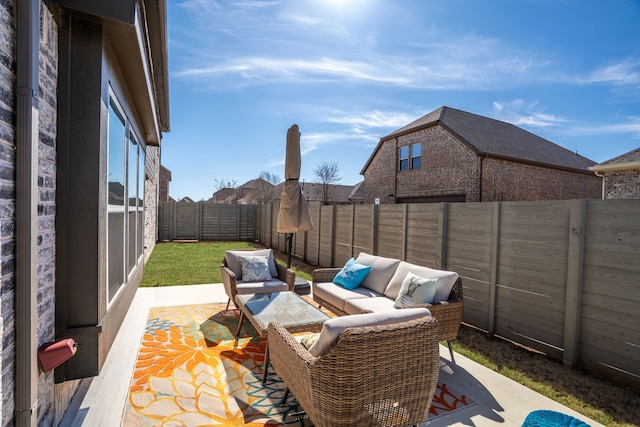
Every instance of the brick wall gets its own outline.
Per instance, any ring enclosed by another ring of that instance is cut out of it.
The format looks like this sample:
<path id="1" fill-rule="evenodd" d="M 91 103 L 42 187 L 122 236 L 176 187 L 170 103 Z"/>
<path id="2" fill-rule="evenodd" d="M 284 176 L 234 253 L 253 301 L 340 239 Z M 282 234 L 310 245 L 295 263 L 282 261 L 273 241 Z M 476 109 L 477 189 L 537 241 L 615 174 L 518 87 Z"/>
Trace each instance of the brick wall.
<path id="1" fill-rule="evenodd" d="M 151 254 L 156 242 L 158 238 L 158 222 L 157 218 L 159 189 L 161 188 L 161 172 L 166 169 L 160 167 L 160 147 L 147 146 L 145 164 L 146 175 L 145 180 L 145 223 L 144 248 L 145 264 Z"/>
<path id="2" fill-rule="evenodd" d="M 365 204 L 373 203 L 375 197 L 381 197 L 381 203 L 394 203 L 394 197 L 384 197 L 392 193 L 398 198 L 407 198 L 449 196 L 462 196 L 467 201 L 477 201 L 479 196 L 477 183 L 478 163 L 476 156 L 451 137 L 448 133 L 438 126 L 434 126 L 398 138 L 397 147 L 407 146 L 416 143 L 422 143 L 421 169 L 397 172 L 397 186 L 394 181 L 397 167 L 397 152 L 395 140 L 386 141 L 381 147 L 365 172 Z"/>
<path id="3" fill-rule="evenodd" d="M 14 424 L 15 374 L 15 270 L 15 192 L 16 106 L 15 9 L 15 1 L 1 0 L 0 5 L 0 252 L 0 313 L 2 317 L 2 357 L 1 374 L 2 396 L 2 426 Z M 37 282 L 37 345 L 55 340 L 55 220 L 56 168 L 57 72 L 57 25 L 45 3 L 41 3 L 41 14 L 39 47 L 38 116 L 38 189 Z M 53 372 L 45 374 L 41 372 L 38 381 L 38 425 L 56 425 L 54 381 Z"/>
<path id="4" fill-rule="evenodd" d="M 394 192 L 395 160 L 396 157 L 394 140 L 383 143 L 372 160 L 364 174 L 365 186 L 364 204 L 372 204 L 376 198 L 380 198 L 381 203 L 393 203 L 395 199 L 391 196 Z"/>
<path id="5" fill-rule="evenodd" d="M 490 158 L 482 158 L 440 126 L 434 126 L 387 141 L 381 146 L 365 172 L 365 203 L 373 203 L 376 197 L 380 197 L 382 203 L 392 203 L 399 199 L 417 199 L 428 200 L 454 197 L 467 202 L 509 200 L 517 201 L 532 200 L 588 199 L 601 197 L 601 179 L 592 174 L 577 173 L 561 170 Z M 414 143 L 422 143 L 421 168 L 397 173 L 397 147 L 408 146 Z M 394 194 L 395 198 L 387 195 Z"/>
<path id="6" fill-rule="evenodd" d="M 15 56 L 15 15 L 14 0 L 1 0 L 0 5 L 0 303 L 0 312 L 3 322 L 1 373 L 0 385 L 2 386 L 2 426 L 8 425 L 12 422 L 14 409 L 14 385 L 15 323 L 14 308 L 15 286 L 14 268 L 15 258 L 15 147 Z"/>
<path id="7" fill-rule="evenodd" d="M 606 172 L 604 180 L 604 199 L 640 199 L 640 170 L 628 170 L 630 171 Z"/>
<path id="8" fill-rule="evenodd" d="M 577 173 L 568 171 L 489 158 L 483 160 L 482 183 L 482 201 L 525 201 L 548 200 L 587 199 L 601 199 L 602 183 L 600 178 L 591 173 L 587 174 Z"/>
<path id="9" fill-rule="evenodd" d="M 39 60 L 39 132 L 38 185 L 39 189 L 38 212 L 38 266 L 37 270 L 38 292 L 37 301 L 38 323 L 38 345 L 55 340 L 55 244 L 56 149 L 57 93 L 58 64 L 57 25 L 46 5 L 41 3 L 40 47 Z M 55 407 L 54 378 L 53 371 L 40 375 L 38 383 L 38 425 L 51 425 L 55 423 Z"/>
<path id="10" fill-rule="evenodd" d="M 171 172 L 164 167 L 160 167 L 159 176 L 159 201 L 168 201 L 170 196 L 169 191 L 169 183 L 171 180 Z"/>

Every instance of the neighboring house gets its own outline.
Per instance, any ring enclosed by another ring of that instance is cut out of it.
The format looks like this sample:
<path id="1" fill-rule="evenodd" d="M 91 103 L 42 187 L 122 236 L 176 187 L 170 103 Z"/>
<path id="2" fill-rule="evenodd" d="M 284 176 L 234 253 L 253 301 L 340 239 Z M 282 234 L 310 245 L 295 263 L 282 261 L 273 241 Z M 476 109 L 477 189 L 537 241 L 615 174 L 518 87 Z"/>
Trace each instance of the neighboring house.
<path id="1" fill-rule="evenodd" d="M 224 187 L 214 192 L 212 196 L 209 200 L 209 202 L 218 203 L 237 203 L 237 199 L 236 195 L 238 191 L 238 188 Z"/>
<path id="2" fill-rule="evenodd" d="M 451 202 L 507 201 L 577 199 L 601 198 L 601 180 L 588 170 L 595 162 L 511 124 L 444 106 L 382 138 L 361 171 L 365 184 L 365 203 Z"/>
<path id="3" fill-rule="evenodd" d="M 172 179 L 172 175 L 170 170 L 165 167 L 161 165 L 160 167 L 159 180 L 159 201 L 169 201 L 170 194 L 169 187 L 169 183 Z"/>
<path id="4" fill-rule="evenodd" d="M 223 188 L 215 192 L 209 201 L 215 203 L 238 204 L 251 204 L 270 203 L 279 198 L 281 191 L 277 193 L 275 185 L 261 178 L 257 178 L 235 188 Z"/>
<path id="5" fill-rule="evenodd" d="M 260 204 L 273 202 L 279 195 L 278 193 L 276 196 L 275 185 L 261 178 L 257 178 L 246 183 L 240 187 L 242 196 L 238 202 L 242 204 L 249 204 L 253 203 Z"/>
<path id="6" fill-rule="evenodd" d="M 195 201 L 189 197 L 187 195 L 179 200 L 179 202 L 184 203 L 195 203 Z"/>
<path id="7" fill-rule="evenodd" d="M 351 193 L 349 194 L 348 199 L 351 204 L 363 204 L 364 202 L 364 198 L 365 194 L 364 189 L 364 181 L 362 181 L 354 186 L 352 189 Z"/>
<path id="8" fill-rule="evenodd" d="M 602 195 L 602 199 L 640 199 L 640 148 L 639 148 L 588 168 L 597 175 L 603 178 Z"/>
<path id="9" fill-rule="evenodd" d="M 333 184 L 329 184 L 305 182 L 301 182 L 301 189 L 307 201 L 319 201 L 324 203 L 325 199 L 325 186 L 326 188 L 326 203 L 330 205 L 351 204 L 352 202 L 350 198 L 355 186 Z M 275 187 L 276 200 L 280 200 L 285 182 L 281 182 Z"/>
<path id="10" fill-rule="evenodd" d="M 0 318 L 2 342 L 0 387 L 2 398 L 1 425 L 58 425 L 82 379 L 99 374 L 141 279 L 145 258 L 156 243 L 161 134 L 169 130 L 166 6 L 165 0 L 7 0 L 0 2 L 0 112 Z M 38 366 L 37 351 L 41 345 L 69 336 L 78 343 L 77 355 L 45 374 Z"/>

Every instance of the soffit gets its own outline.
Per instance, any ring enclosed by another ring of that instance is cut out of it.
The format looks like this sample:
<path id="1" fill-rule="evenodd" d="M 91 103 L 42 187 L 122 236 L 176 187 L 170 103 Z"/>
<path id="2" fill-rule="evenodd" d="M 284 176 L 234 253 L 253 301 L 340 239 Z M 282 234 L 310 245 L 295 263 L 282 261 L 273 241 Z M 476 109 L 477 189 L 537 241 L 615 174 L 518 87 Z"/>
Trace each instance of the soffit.
<path id="1" fill-rule="evenodd" d="M 148 145 L 160 145 L 162 132 L 169 132 L 169 109 L 166 34 L 166 8 L 164 0 L 147 0 L 143 2 L 135 0 L 90 1 L 82 0 L 59 0 L 55 2 L 65 8 L 95 16 L 101 20 L 132 98 L 132 103 L 141 122 L 143 138 Z"/>

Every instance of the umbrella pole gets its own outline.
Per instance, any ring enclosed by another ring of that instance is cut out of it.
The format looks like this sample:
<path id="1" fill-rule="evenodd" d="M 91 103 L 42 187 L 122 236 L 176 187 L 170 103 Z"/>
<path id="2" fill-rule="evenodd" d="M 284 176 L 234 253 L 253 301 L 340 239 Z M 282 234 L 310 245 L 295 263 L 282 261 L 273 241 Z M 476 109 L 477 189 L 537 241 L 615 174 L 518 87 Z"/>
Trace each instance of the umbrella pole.
<path id="1" fill-rule="evenodd" d="M 288 253 L 287 264 L 287 268 L 290 268 L 291 266 L 292 254 L 292 243 L 293 233 L 288 233 L 287 237 L 288 243 Z"/>

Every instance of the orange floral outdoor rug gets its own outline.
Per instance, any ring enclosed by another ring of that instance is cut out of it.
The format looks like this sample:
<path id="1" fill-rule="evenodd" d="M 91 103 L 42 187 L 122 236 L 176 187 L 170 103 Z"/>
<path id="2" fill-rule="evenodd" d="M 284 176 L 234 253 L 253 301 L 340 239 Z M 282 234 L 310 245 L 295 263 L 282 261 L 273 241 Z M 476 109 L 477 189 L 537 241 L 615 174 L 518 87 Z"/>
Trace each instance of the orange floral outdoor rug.
<path id="1" fill-rule="evenodd" d="M 266 340 L 260 338 L 249 322 L 245 322 L 238 338 L 234 335 L 238 322 L 238 311 L 231 310 L 225 311 L 225 303 L 202 304 L 151 308 L 134 370 L 122 426 L 276 426 L 287 425 L 310 426 L 309 421 L 291 393 L 284 404 L 280 404 L 285 386 L 274 372 L 269 375 L 266 384 L 262 385 L 262 370 Z M 429 415 L 429 420 L 472 403 L 469 399 L 443 384 L 438 384 Z"/>

